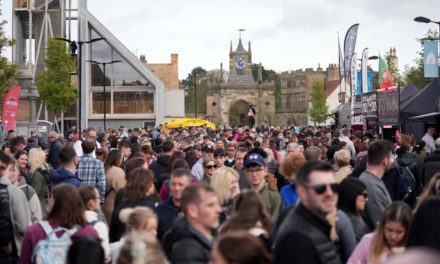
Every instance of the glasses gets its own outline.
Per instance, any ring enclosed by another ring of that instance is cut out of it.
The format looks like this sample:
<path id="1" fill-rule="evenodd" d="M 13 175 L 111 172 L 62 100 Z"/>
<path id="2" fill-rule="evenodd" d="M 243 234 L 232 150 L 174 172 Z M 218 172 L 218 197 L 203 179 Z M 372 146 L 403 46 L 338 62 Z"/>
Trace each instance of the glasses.
<path id="1" fill-rule="evenodd" d="M 366 199 L 368 198 L 368 194 L 365 192 L 358 194 L 361 195 Z"/>
<path id="2" fill-rule="evenodd" d="M 330 187 L 332 191 L 332 192 L 337 193 L 339 192 L 339 184 L 335 183 L 331 183 L 333 184 L 321 184 L 313 186 L 304 186 L 309 189 L 313 189 L 318 195 L 325 193 L 327 189 L 327 187 Z"/>
<path id="3" fill-rule="evenodd" d="M 257 172 L 257 173 L 262 171 L 265 169 L 261 167 L 258 168 L 254 169 L 249 169 L 251 168 L 246 169 L 246 173 L 247 172 L 251 174 L 255 172 Z"/>
<path id="4" fill-rule="evenodd" d="M 213 169 L 217 168 L 217 165 L 207 165 L 206 168 L 209 169 Z"/>

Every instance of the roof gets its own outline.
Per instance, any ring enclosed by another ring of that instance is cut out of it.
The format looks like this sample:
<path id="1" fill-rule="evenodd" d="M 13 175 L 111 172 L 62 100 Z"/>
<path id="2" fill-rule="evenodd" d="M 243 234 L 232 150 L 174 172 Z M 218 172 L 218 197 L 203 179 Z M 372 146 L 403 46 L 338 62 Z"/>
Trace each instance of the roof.
<path id="1" fill-rule="evenodd" d="M 422 115 L 433 113 L 438 111 L 438 105 L 440 97 L 440 83 L 438 78 L 435 78 L 431 83 L 401 104 L 401 115 L 403 119 L 408 119 L 406 118 Z"/>
<path id="2" fill-rule="evenodd" d="M 339 86 L 340 84 L 340 80 L 333 80 L 331 81 L 327 81 L 325 84 L 324 91 L 325 89 L 325 96 L 326 98 L 330 96 Z"/>
<path id="3" fill-rule="evenodd" d="M 240 37 L 238 45 L 235 51 L 233 52 L 246 52 L 248 51 L 244 49 L 241 38 Z"/>
<path id="4" fill-rule="evenodd" d="M 419 92 L 419 89 L 413 84 L 411 83 L 406 86 L 406 87 L 401 90 L 400 95 L 400 102 L 402 103 L 410 98 L 414 95 Z"/>

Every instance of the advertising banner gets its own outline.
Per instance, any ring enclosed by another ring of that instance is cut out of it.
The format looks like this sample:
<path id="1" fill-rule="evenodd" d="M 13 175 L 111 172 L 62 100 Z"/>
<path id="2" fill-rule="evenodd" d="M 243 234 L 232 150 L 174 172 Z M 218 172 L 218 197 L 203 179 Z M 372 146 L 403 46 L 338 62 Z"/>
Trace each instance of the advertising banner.
<path id="1" fill-rule="evenodd" d="M 346 76 L 350 74 L 350 66 L 352 55 L 354 54 L 357 36 L 359 24 L 353 24 L 349 29 L 346 34 L 344 42 L 344 59 L 345 63 L 344 64 L 344 68 L 346 72 L 345 74 Z"/>
<path id="2" fill-rule="evenodd" d="M 365 117 L 372 116 L 377 116 L 377 96 L 376 92 L 371 92 L 373 93 L 366 93 L 362 95 L 362 112 Z"/>
<path id="3" fill-rule="evenodd" d="M 398 89 L 389 90 L 379 91 L 377 93 L 378 120 L 378 124 L 381 126 L 392 126 L 399 125 L 399 100 Z"/>
<path id="4" fill-rule="evenodd" d="M 424 77 L 430 77 L 437 78 L 438 76 L 438 40 L 434 40 L 436 41 L 425 41 L 424 44 Z"/>
<path id="5" fill-rule="evenodd" d="M 356 98 L 357 78 L 357 55 L 358 54 L 354 53 L 350 60 L 351 62 L 350 66 L 351 84 L 351 115 L 353 118 L 354 114 L 354 111 Z"/>
<path id="6" fill-rule="evenodd" d="M 361 82 L 362 89 L 362 93 L 364 93 L 368 92 L 368 75 L 367 77 L 368 69 L 367 65 L 368 63 L 368 48 L 365 48 L 362 54 L 361 68 L 362 78 L 361 76 L 362 84 Z"/>
<path id="7" fill-rule="evenodd" d="M 5 132 L 6 132 L 11 129 L 16 131 L 16 123 L 17 119 L 19 102 L 20 94 L 20 90 L 21 90 L 20 86 L 16 86 L 9 91 L 5 97 L 3 105 L 2 114 L 2 124 Z"/>

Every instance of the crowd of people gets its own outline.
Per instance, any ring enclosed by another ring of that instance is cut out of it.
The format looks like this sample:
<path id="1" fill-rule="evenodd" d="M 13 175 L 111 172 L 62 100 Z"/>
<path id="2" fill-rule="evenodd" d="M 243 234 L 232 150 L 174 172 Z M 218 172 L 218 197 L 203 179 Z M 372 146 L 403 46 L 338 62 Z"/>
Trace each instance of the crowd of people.
<path id="1" fill-rule="evenodd" d="M 425 136 L 418 141 L 413 136 L 398 133 L 390 140 L 379 139 L 378 135 L 369 131 L 352 133 L 348 128 L 333 130 L 327 127 L 270 127 L 266 124 L 256 127 L 221 127 L 217 130 L 201 127 L 171 129 L 166 125 L 147 129 L 129 129 L 122 127 L 102 132 L 90 127 L 81 134 L 71 129 L 64 135 L 51 131 L 45 140 L 32 131 L 29 136 L 17 135 L 10 129 L 0 152 L 0 263 L 94 263 L 210 263 L 214 264 L 323 263 L 440 263 L 440 152 L 440 138 L 435 139 L 435 128 L 428 128 Z"/>

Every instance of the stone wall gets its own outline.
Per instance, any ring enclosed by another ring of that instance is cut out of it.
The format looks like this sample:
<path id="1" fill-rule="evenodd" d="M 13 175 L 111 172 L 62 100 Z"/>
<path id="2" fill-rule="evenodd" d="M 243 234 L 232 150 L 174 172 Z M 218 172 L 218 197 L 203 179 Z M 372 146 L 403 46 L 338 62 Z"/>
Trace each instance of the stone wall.
<path id="1" fill-rule="evenodd" d="M 171 54 L 171 63 L 148 63 L 146 59 L 145 60 L 145 55 L 141 55 L 140 58 L 141 62 L 149 68 L 157 77 L 163 81 L 166 90 L 179 90 L 178 67 L 178 54 Z"/>

